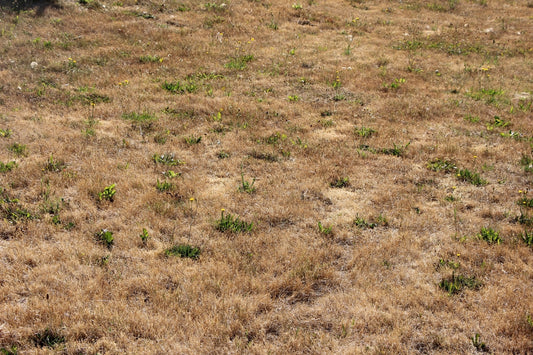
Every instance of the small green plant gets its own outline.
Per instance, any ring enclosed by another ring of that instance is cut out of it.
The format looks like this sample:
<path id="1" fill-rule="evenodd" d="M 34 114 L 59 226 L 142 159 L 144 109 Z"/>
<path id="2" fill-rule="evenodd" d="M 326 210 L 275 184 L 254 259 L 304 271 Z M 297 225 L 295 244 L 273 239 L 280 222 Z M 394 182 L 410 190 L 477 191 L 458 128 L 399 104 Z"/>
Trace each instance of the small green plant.
<path id="1" fill-rule="evenodd" d="M 328 235 L 332 233 L 332 226 L 329 226 L 327 227 L 323 225 L 322 224 L 319 220 L 318 223 L 318 229 L 320 234 Z"/>
<path id="2" fill-rule="evenodd" d="M 451 260 L 439 259 L 438 266 L 438 268 L 450 268 L 454 270 L 458 269 L 460 266 L 459 262 L 456 262 Z"/>
<path id="3" fill-rule="evenodd" d="M 529 208 L 533 208 L 533 198 L 529 199 L 528 198 L 524 196 L 519 200 L 517 202 L 518 205 Z"/>
<path id="4" fill-rule="evenodd" d="M 394 142 L 393 144 L 393 148 L 385 148 L 381 150 L 382 153 L 387 155 L 391 155 L 399 157 L 401 157 L 404 153 L 407 148 L 410 144 L 410 142 L 408 142 L 405 146 L 397 145 Z"/>
<path id="5" fill-rule="evenodd" d="M 0 162 L 0 173 L 5 173 L 10 171 L 14 169 L 17 165 L 15 161 L 11 161 L 6 163 Z"/>
<path id="6" fill-rule="evenodd" d="M 230 157 L 230 154 L 228 152 L 224 151 L 220 151 L 217 153 L 217 157 L 220 159 L 226 159 Z"/>
<path id="7" fill-rule="evenodd" d="M 241 192 L 245 192 L 249 194 L 250 194 L 254 193 L 256 189 L 255 189 L 254 185 L 256 180 L 257 179 L 253 178 L 251 183 L 245 180 L 244 178 L 244 174 L 241 169 L 241 183 L 238 190 Z"/>
<path id="8" fill-rule="evenodd" d="M 472 185 L 479 186 L 487 185 L 489 183 L 488 182 L 480 177 L 479 173 L 469 171 L 468 169 L 461 169 L 457 174 L 457 178 L 458 180 L 468 182 L 472 184 Z"/>
<path id="9" fill-rule="evenodd" d="M 433 171 L 439 172 L 440 171 L 444 171 L 442 172 L 449 173 L 454 171 L 458 168 L 454 162 L 437 158 L 427 163 L 427 168 Z"/>
<path id="10" fill-rule="evenodd" d="M 116 192 L 116 184 L 112 184 L 104 188 L 104 190 L 98 193 L 99 200 L 101 201 L 106 200 L 112 202 L 114 201 L 114 196 Z"/>
<path id="11" fill-rule="evenodd" d="M 130 121 L 134 124 L 145 126 L 150 125 L 153 121 L 158 120 L 156 116 L 146 111 L 141 112 L 143 113 L 131 112 L 122 114 L 122 118 L 126 120 Z"/>
<path id="12" fill-rule="evenodd" d="M 457 276 L 456 277 L 454 271 L 451 277 L 444 279 L 439 283 L 439 287 L 447 292 L 451 295 L 461 292 L 465 287 L 471 289 L 476 290 L 480 288 L 483 284 L 478 280 L 476 280 L 475 276 L 471 277 L 466 277 L 462 275 Z"/>
<path id="13" fill-rule="evenodd" d="M 102 229 L 94 234 L 97 240 L 98 241 L 109 249 L 111 249 L 114 243 L 114 241 L 113 232 L 106 229 Z"/>
<path id="14" fill-rule="evenodd" d="M 150 55 L 140 56 L 139 59 L 140 63 L 149 63 L 160 62 L 164 59 L 156 55 L 154 56 Z"/>
<path id="15" fill-rule="evenodd" d="M 481 119 L 477 116 L 467 115 L 464 117 L 464 121 L 465 120 L 472 123 L 478 123 L 480 120 Z"/>
<path id="16" fill-rule="evenodd" d="M 163 175 L 168 178 L 172 179 L 176 177 L 181 176 L 181 173 L 177 172 L 179 173 L 172 171 L 174 170 L 169 170 L 165 172 L 164 171 Z"/>
<path id="17" fill-rule="evenodd" d="M 166 181 L 161 181 L 160 183 L 159 178 L 156 183 L 156 188 L 158 191 L 163 192 L 171 190 L 173 188 L 173 184 Z"/>
<path id="18" fill-rule="evenodd" d="M 12 132 L 10 129 L 0 129 L 0 138 L 6 138 L 10 136 Z"/>
<path id="19" fill-rule="evenodd" d="M 17 143 L 13 143 L 10 147 L 9 145 L 9 150 L 11 151 L 18 156 L 27 156 L 27 146 L 22 144 Z"/>
<path id="20" fill-rule="evenodd" d="M 193 135 L 184 138 L 185 142 L 189 145 L 193 145 L 198 144 L 201 142 L 202 136 L 199 136 L 197 137 Z"/>
<path id="21" fill-rule="evenodd" d="M 232 57 L 229 62 L 225 64 L 225 67 L 230 69 L 243 70 L 247 67 L 247 63 L 251 62 L 254 58 L 254 56 L 250 54 L 249 54 L 247 55 Z"/>
<path id="22" fill-rule="evenodd" d="M 16 346 L 12 346 L 8 347 L 1 347 L 0 350 L 0 354 L 3 355 L 18 355 L 18 350 Z"/>
<path id="23" fill-rule="evenodd" d="M 303 7 L 302 5 L 298 3 L 294 3 L 292 6 L 293 9 L 297 10 L 301 10 Z"/>
<path id="24" fill-rule="evenodd" d="M 488 350 L 488 348 L 485 343 L 480 340 L 480 334 L 477 333 L 471 338 L 473 346 L 475 347 L 477 351 L 487 352 Z"/>
<path id="25" fill-rule="evenodd" d="M 522 165 L 525 171 L 528 172 L 533 172 L 533 158 L 530 157 L 524 154 L 521 159 L 520 161 L 520 165 Z"/>
<path id="26" fill-rule="evenodd" d="M 330 187 L 335 188 L 340 188 L 349 187 L 350 185 L 350 181 L 348 177 L 338 177 L 331 181 L 330 183 Z"/>
<path id="27" fill-rule="evenodd" d="M 528 314 L 526 320 L 528 324 L 532 329 L 533 327 L 533 317 L 532 319 L 531 315 Z"/>
<path id="28" fill-rule="evenodd" d="M 502 240 L 498 232 L 489 227 L 483 227 L 480 232 L 480 233 L 476 235 L 478 239 L 480 239 L 486 241 L 490 244 L 495 244 L 493 243 L 499 244 L 503 241 Z"/>
<path id="29" fill-rule="evenodd" d="M 143 228 L 142 232 L 139 236 L 143 245 L 146 245 L 148 241 L 149 237 L 149 236 L 148 232 L 146 228 Z"/>
<path id="30" fill-rule="evenodd" d="M 54 160 L 53 155 L 51 154 L 46 164 L 45 165 L 44 170 L 51 172 L 59 172 L 66 168 L 66 164 L 64 161 L 60 160 Z"/>
<path id="31" fill-rule="evenodd" d="M 253 228 L 253 223 L 248 223 L 243 221 L 229 213 L 225 216 L 225 209 L 221 209 L 221 218 L 216 221 L 216 229 L 222 232 L 226 232 L 226 231 L 234 233 L 247 232 L 251 232 Z"/>
<path id="32" fill-rule="evenodd" d="M 494 120 L 492 123 L 488 123 L 486 127 L 487 127 L 487 130 L 491 131 L 495 129 L 496 128 L 504 128 L 510 125 L 512 123 L 509 121 L 507 121 L 503 119 L 498 116 L 494 116 Z"/>
<path id="33" fill-rule="evenodd" d="M 398 90 L 406 81 L 406 79 L 402 78 L 396 78 L 392 83 L 383 85 L 384 90 Z"/>
<path id="34" fill-rule="evenodd" d="M 357 216 L 356 217 L 353 223 L 356 226 L 359 228 L 364 229 L 372 229 L 378 226 L 378 224 L 376 223 L 367 222 L 364 218 Z"/>
<path id="35" fill-rule="evenodd" d="M 176 245 L 171 247 L 171 248 L 166 249 L 164 253 L 167 257 L 172 256 L 177 256 L 182 258 L 186 258 L 197 259 L 202 251 L 197 247 L 193 247 L 187 244 L 179 244 L 181 245 Z"/>
<path id="36" fill-rule="evenodd" d="M 522 239 L 526 244 L 527 246 L 532 247 L 533 245 L 533 231 L 529 231 L 529 233 L 526 229 L 522 235 L 521 234 Z"/>
<path id="37" fill-rule="evenodd" d="M 174 94 L 180 94 L 193 93 L 197 91 L 198 90 L 198 86 L 195 81 L 190 80 L 188 81 L 183 83 L 179 81 L 171 82 L 169 82 L 165 81 L 162 86 L 162 88 Z"/>
<path id="38" fill-rule="evenodd" d="M 185 164 L 185 162 L 179 159 L 175 158 L 173 153 L 166 153 L 164 154 L 155 154 L 152 156 L 152 160 L 157 164 L 162 164 L 170 166 L 175 166 Z"/>
<path id="39" fill-rule="evenodd" d="M 376 133 L 376 130 L 375 130 L 371 128 L 362 126 L 363 127 L 358 128 L 357 126 L 355 129 L 355 134 L 363 138 L 369 138 Z"/>
<path id="40" fill-rule="evenodd" d="M 300 100 L 299 96 L 295 95 L 289 95 L 288 98 L 289 101 L 292 102 L 296 102 Z"/>
<path id="41" fill-rule="evenodd" d="M 46 328 L 44 331 L 36 333 L 32 338 L 32 339 L 36 346 L 41 347 L 46 347 L 53 348 L 57 345 L 65 343 L 66 339 L 61 333 L 55 330 L 49 329 L 51 328 Z"/>

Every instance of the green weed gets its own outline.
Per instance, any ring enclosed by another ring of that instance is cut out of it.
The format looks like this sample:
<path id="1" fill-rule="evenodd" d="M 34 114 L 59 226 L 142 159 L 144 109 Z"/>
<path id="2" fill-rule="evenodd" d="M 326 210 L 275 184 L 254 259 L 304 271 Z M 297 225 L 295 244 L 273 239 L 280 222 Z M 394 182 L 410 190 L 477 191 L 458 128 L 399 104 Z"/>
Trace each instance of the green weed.
<path id="1" fill-rule="evenodd" d="M 458 269 L 460 266 L 459 262 L 451 261 L 452 260 L 439 259 L 438 266 L 438 268 L 450 268 L 454 270 Z"/>
<path id="2" fill-rule="evenodd" d="M 166 153 L 164 154 L 155 154 L 152 156 L 152 160 L 157 164 L 162 164 L 170 166 L 175 166 L 185 164 L 185 162 L 179 159 L 175 158 L 173 153 Z"/>
<path id="3" fill-rule="evenodd" d="M 139 236 L 143 245 L 146 245 L 148 241 L 149 237 L 150 238 L 147 230 L 145 229 L 147 228 L 143 228 L 142 232 Z"/>
<path id="4" fill-rule="evenodd" d="M 167 249 L 164 252 L 167 257 L 172 256 L 177 256 L 182 258 L 186 258 L 197 259 L 202 251 L 197 247 L 193 247 L 187 244 L 180 244 Z"/>
<path id="5" fill-rule="evenodd" d="M 257 179 L 253 178 L 251 183 L 245 180 L 244 178 L 244 174 L 241 170 L 241 183 L 238 190 L 241 192 L 245 192 L 249 194 L 250 194 L 254 193 L 256 189 L 255 190 L 254 184 L 256 180 Z"/>
<path id="6" fill-rule="evenodd" d="M 319 220 L 318 222 L 318 229 L 320 234 L 328 235 L 332 233 L 332 226 L 324 226 Z"/>
<path id="7" fill-rule="evenodd" d="M 114 196 L 116 192 L 116 184 L 112 184 L 104 188 L 104 190 L 98 193 L 99 200 L 101 201 L 106 200 L 112 202 L 114 201 Z"/>
<path id="8" fill-rule="evenodd" d="M 0 138 L 6 138 L 10 136 L 12 132 L 10 129 L 0 129 Z"/>
<path id="9" fill-rule="evenodd" d="M 376 223 L 367 222 L 364 218 L 357 216 L 353 222 L 353 224 L 359 228 L 364 229 L 372 229 L 378 226 L 378 224 Z"/>
<path id="10" fill-rule="evenodd" d="M 254 58 L 254 56 L 250 54 L 242 56 L 232 57 L 229 62 L 224 65 L 225 67 L 229 69 L 244 70 L 249 62 L 251 62 Z"/>
<path id="11" fill-rule="evenodd" d="M 518 199 L 517 204 L 524 207 L 533 208 L 533 198 L 529 199 L 528 198 L 524 196 L 519 201 Z"/>
<path id="12" fill-rule="evenodd" d="M 156 55 L 154 56 L 150 55 L 146 55 L 144 56 L 139 57 L 139 62 L 142 63 L 149 63 L 160 62 L 164 59 Z"/>
<path id="13" fill-rule="evenodd" d="M 533 158 L 530 157 L 524 154 L 523 153 L 521 160 L 520 159 L 520 164 L 524 169 L 527 172 L 533 172 Z"/>
<path id="14" fill-rule="evenodd" d="M 12 152 L 18 156 L 27 156 L 27 146 L 22 144 L 16 143 L 11 144 L 8 149 Z"/>
<path id="15" fill-rule="evenodd" d="M 250 223 L 243 221 L 229 213 L 225 215 L 224 211 L 226 210 L 222 209 L 221 214 L 221 218 L 216 221 L 216 229 L 222 232 L 229 232 L 236 233 L 247 232 L 251 232 L 253 228 L 253 223 L 254 222 Z"/>
<path id="16" fill-rule="evenodd" d="M 1 347 L 0 350 L 0 354 L 3 355 L 18 355 L 18 351 L 17 346 L 12 346 L 8 347 Z"/>
<path id="17" fill-rule="evenodd" d="M 335 188 L 340 188 L 349 187 L 350 185 L 350 181 L 348 177 L 339 177 L 330 182 L 330 187 Z"/>
<path id="18" fill-rule="evenodd" d="M 397 145 L 394 142 L 393 144 L 393 148 L 383 148 L 381 151 L 383 154 L 397 156 L 397 157 L 401 157 L 404 153 L 407 148 L 410 144 L 410 142 L 408 142 L 405 146 Z"/>
<path id="19" fill-rule="evenodd" d="M 43 331 L 37 333 L 33 335 L 32 340 L 36 346 L 41 347 L 46 347 L 53 348 L 57 345 L 65 343 L 66 339 L 61 333 L 55 330 L 49 329 L 51 328 L 47 328 Z"/>
<path id="20" fill-rule="evenodd" d="M 54 160 L 53 155 L 51 154 L 46 164 L 45 165 L 44 170 L 51 172 L 59 172 L 66 168 L 66 163 L 62 160 Z"/>
<path id="21" fill-rule="evenodd" d="M 14 169 L 17 165 L 15 161 L 11 161 L 6 163 L 0 162 L 0 173 L 5 173 L 10 171 Z"/>
<path id="22" fill-rule="evenodd" d="M 97 240 L 99 242 L 105 246 L 109 249 L 111 249 L 114 243 L 114 241 L 113 232 L 106 229 L 101 229 L 101 230 L 95 233 L 95 237 Z"/>
<path id="23" fill-rule="evenodd" d="M 502 240 L 498 232 L 489 227 L 483 227 L 480 232 L 480 233 L 476 235 L 478 239 L 480 239 L 486 241 L 490 244 L 495 244 L 493 243 L 499 244 L 503 241 Z"/>
<path id="24" fill-rule="evenodd" d="M 135 124 L 140 125 L 145 127 L 149 125 L 158 118 L 156 116 L 146 111 L 141 112 L 143 113 L 131 112 L 127 113 L 123 113 L 122 118 L 126 120 L 130 121 Z"/>
<path id="25" fill-rule="evenodd" d="M 451 161 L 446 160 L 442 160 L 438 158 L 437 158 L 427 163 L 427 168 L 433 171 L 439 172 L 440 171 L 444 171 L 442 172 L 449 173 L 455 171 L 457 168 L 456 164 Z"/>
<path id="26" fill-rule="evenodd" d="M 488 123 L 486 127 L 487 127 L 487 130 L 491 131 L 495 129 L 496 128 L 504 128 L 510 125 L 511 122 L 503 119 L 498 116 L 494 116 L 494 120 L 492 123 Z"/>
<path id="27" fill-rule="evenodd" d="M 160 183 L 159 178 L 156 183 L 156 188 L 158 191 L 163 192 L 171 190 L 173 188 L 173 184 L 166 181 L 161 181 Z"/>
<path id="28" fill-rule="evenodd" d="M 185 142 L 189 145 L 193 145 L 198 144 L 201 142 L 202 136 L 199 136 L 197 137 L 193 135 L 184 138 Z"/>
<path id="29" fill-rule="evenodd" d="M 355 134 L 363 138 L 368 138 L 375 134 L 376 132 L 377 131 L 371 128 L 362 126 L 363 127 L 358 128 L 357 126 L 355 129 Z"/>
<path id="30" fill-rule="evenodd" d="M 467 115 L 464 117 L 464 121 L 465 120 L 472 123 L 478 123 L 480 120 L 481 119 L 477 116 Z"/>
<path id="31" fill-rule="evenodd" d="M 288 98 L 289 101 L 292 102 L 296 102 L 300 100 L 300 97 L 296 95 L 289 95 Z"/>
<path id="32" fill-rule="evenodd" d="M 468 182 L 472 184 L 472 185 L 479 186 L 487 185 L 488 181 L 485 180 L 480 177 L 479 173 L 469 171 L 468 169 L 462 169 L 456 174 L 458 180 Z"/>
<path id="33" fill-rule="evenodd" d="M 487 352 L 489 350 L 485 343 L 480 340 L 480 334 L 477 333 L 471 338 L 473 346 L 475 347 L 477 351 Z"/>
<path id="34" fill-rule="evenodd" d="M 440 288 L 446 291 L 451 295 L 461 292 L 465 287 L 470 289 L 477 290 L 482 286 L 482 281 L 476 280 L 475 276 L 471 277 L 466 277 L 462 275 L 457 276 L 456 277 L 454 271 L 451 277 L 440 280 L 442 281 L 438 285 Z"/>
<path id="35" fill-rule="evenodd" d="M 162 86 L 163 88 L 164 89 L 172 93 L 177 94 L 193 93 L 197 91 L 198 89 L 198 85 L 193 81 L 188 81 L 184 83 L 179 82 L 181 81 L 169 82 L 165 81 Z"/>
<path id="36" fill-rule="evenodd" d="M 527 246 L 532 247 L 533 245 L 533 231 L 529 231 L 529 233 L 526 229 L 522 235 L 521 234 L 522 239 L 526 244 Z"/>

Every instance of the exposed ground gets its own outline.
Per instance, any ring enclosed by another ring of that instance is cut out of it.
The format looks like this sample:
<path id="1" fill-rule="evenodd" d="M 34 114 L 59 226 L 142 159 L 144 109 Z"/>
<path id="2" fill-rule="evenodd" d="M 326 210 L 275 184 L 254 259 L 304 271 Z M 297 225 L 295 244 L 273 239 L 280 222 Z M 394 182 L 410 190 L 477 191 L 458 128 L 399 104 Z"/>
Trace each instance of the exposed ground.
<path id="1" fill-rule="evenodd" d="M 287 1 L 277 0 L 179 1 L 83 0 L 34 3 L 22 0 L 14 5 L 3 1 L 0 18 L 0 353 L 40 353 L 93 354 L 303 353 L 380 354 L 533 353 L 533 2 L 522 0 Z"/>

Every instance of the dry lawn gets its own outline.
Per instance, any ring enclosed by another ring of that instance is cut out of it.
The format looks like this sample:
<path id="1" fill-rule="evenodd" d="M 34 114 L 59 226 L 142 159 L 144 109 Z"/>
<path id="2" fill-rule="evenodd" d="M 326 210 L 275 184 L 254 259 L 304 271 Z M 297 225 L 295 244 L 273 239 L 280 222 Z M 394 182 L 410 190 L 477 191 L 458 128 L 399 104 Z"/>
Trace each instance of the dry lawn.
<path id="1" fill-rule="evenodd" d="M 526 0 L 308 0 L 235 0 L 208 2 L 189 0 L 59 0 L 55 4 L 19 0 L 14 11 L 5 0 L 0 11 L 0 350 L 7 354 L 118 354 L 268 354 L 380 354 L 533 353 L 533 4 Z"/>

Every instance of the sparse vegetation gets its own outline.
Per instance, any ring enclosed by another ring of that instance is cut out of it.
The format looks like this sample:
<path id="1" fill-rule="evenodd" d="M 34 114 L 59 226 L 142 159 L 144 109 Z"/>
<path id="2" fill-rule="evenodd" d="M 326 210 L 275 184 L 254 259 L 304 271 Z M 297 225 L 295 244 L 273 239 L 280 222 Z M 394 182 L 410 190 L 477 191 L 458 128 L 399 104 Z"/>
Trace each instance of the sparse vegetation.
<path id="1" fill-rule="evenodd" d="M 251 232 L 253 228 L 253 223 L 249 223 L 241 220 L 230 213 L 225 214 L 225 210 L 222 209 L 220 219 L 216 223 L 216 229 L 222 232 L 242 233 Z"/>
<path id="2" fill-rule="evenodd" d="M 187 244 L 179 244 L 181 245 L 176 245 L 172 247 L 165 250 L 165 255 L 168 256 L 177 256 L 183 258 L 187 258 L 196 259 L 199 257 L 200 253 L 200 249 L 196 247 L 193 247 Z"/>
<path id="3" fill-rule="evenodd" d="M 371 0 L 234 0 L 178 1 L 132 0 L 17 0 L 0 2 L 0 271 L 0 353 L 136 354 L 140 353 L 227 354 L 402 354 L 533 353 L 531 291 L 527 283 L 533 259 L 533 38 L 530 0 Z"/>

